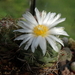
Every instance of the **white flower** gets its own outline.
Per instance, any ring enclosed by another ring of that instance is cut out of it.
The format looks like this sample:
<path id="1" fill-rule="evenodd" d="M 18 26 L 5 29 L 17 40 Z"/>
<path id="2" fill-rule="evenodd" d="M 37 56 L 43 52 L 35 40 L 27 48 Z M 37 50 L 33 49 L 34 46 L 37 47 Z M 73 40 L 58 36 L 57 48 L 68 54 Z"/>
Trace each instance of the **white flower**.
<path id="1" fill-rule="evenodd" d="M 30 12 L 25 12 L 27 13 L 22 16 L 25 18 L 25 21 L 19 21 L 18 24 L 21 28 L 22 26 L 22 29 L 14 30 L 15 31 L 23 33 L 26 33 L 16 38 L 15 40 L 23 40 L 20 45 L 20 46 L 24 44 L 25 42 L 26 44 L 24 48 L 26 51 L 29 47 L 30 45 L 31 47 L 31 49 L 33 53 L 38 46 L 41 48 L 41 49 L 43 53 L 44 54 L 45 54 L 47 49 L 46 50 L 47 46 L 46 48 L 46 42 L 48 42 L 54 50 L 58 52 L 59 50 L 57 45 L 56 42 L 61 43 L 59 44 L 64 45 L 61 39 L 56 36 L 63 35 L 67 36 L 69 35 L 65 32 L 63 27 L 53 27 L 60 23 L 66 20 L 64 19 L 66 18 L 63 18 L 59 19 L 61 15 L 60 14 L 56 15 L 56 13 L 50 13 L 52 12 L 47 13 L 44 11 L 41 12 L 41 14 L 37 8 L 35 8 L 36 20 L 34 17 Z"/>

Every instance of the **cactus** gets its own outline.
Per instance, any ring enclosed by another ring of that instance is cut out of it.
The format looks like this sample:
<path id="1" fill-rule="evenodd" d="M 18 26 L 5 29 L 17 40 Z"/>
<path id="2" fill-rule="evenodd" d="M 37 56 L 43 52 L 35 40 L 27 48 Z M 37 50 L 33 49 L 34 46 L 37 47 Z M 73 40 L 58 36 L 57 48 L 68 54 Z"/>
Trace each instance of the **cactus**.
<path id="1" fill-rule="evenodd" d="M 70 68 L 71 66 L 71 69 L 74 73 L 75 71 L 75 62 L 72 62 Z"/>
<path id="2" fill-rule="evenodd" d="M 70 37 L 68 44 L 71 50 L 75 50 L 75 40 L 71 38 Z"/>
<path id="3" fill-rule="evenodd" d="M 72 53 L 70 49 L 67 47 L 63 48 L 59 53 L 59 59 L 58 59 L 60 62 L 68 60 L 69 61 L 71 61 L 72 57 Z"/>
<path id="4" fill-rule="evenodd" d="M 14 56 L 13 54 L 18 50 L 18 44 L 16 44 L 13 40 L 15 37 L 15 33 L 14 35 L 13 30 L 17 28 L 16 25 L 17 27 L 15 20 L 14 20 L 11 18 L 6 17 L 1 20 L 0 21 L 0 53 L 1 57 L 8 58 L 10 58 Z"/>

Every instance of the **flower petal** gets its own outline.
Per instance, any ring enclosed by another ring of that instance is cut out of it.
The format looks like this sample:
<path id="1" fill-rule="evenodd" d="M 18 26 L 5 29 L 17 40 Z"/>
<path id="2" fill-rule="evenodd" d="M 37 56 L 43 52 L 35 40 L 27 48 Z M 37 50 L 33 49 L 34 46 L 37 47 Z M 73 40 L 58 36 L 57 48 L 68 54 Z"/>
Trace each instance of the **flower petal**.
<path id="1" fill-rule="evenodd" d="M 43 24 L 46 24 L 49 19 L 50 13 L 50 11 L 46 16 L 43 22 Z"/>
<path id="2" fill-rule="evenodd" d="M 43 20 L 44 20 L 46 16 L 46 12 L 44 11 L 42 11 L 41 16 L 41 24 L 43 24 Z"/>
<path id="3" fill-rule="evenodd" d="M 36 47 L 35 46 L 36 39 L 35 36 L 32 42 L 31 48 L 33 53 L 34 53 Z"/>
<path id="4" fill-rule="evenodd" d="M 49 16 L 49 18 L 47 22 L 47 25 L 50 25 L 50 21 L 51 23 L 53 19 L 56 14 L 57 13 L 51 13 Z"/>
<path id="5" fill-rule="evenodd" d="M 40 41 L 40 36 L 36 37 L 35 47 L 37 47 Z"/>
<path id="6" fill-rule="evenodd" d="M 54 17 L 52 21 L 50 21 L 49 25 L 50 23 L 50 27 L 53 27 L 53 23 L 58 22 L 56 21 L 60 18 L 61 14 L 58 14 L 58 15 Z"/>
<path id="7" fill-rule="evenodd" d="M 51 29 L 50 28 L 50 32 L 49 30 L 50 34 L 57 35 L 61 35 L 70 36 L 65 32 L 63 27 L 55 27 Z"/>
<path id="8" fill-rule="evenodd" d="M 18 21 L 25 27 L 23 28 L 27 28 L 32 29 L 33 27 L 33 25 L 31 23 L 23 21 Z M 20 24 L 20 26 L 21 26 L 21 25 Z"/>
<path id="9" fill-rule="evenodd" d="M 33 30 L 25 29 L 17 29 L 19 30 L 14 30 L 14 32 L 18 32 L 25 33 L 31 33 L 32 31 Z"/>
<path id="10" fill-rule="evenodd" d="M 54 40 L 58 42 L 64 46 L 63 41 L 57 37 L 56 37 L 52 35 L 49 36 L 49 37 Z"/>
<path id="11" fill-rule="evenodd" d="M 44 19 L 46 17 L 46 13 L 47 12 L 43 11 L 42 10 L 41 19 Z"/>
<path id="12" fill-rule="evenodd" d="M 43 54 L 44 56 L 46 52 L 46 42 L 45 38 L 44 38 L 40 36 L 40 38 L 39 45 L 42 50 Z"/>
<path id="13" fill-rule="evenodd" d="M 28 49 L 32 42 L 33 40 L 33 36 L 26 44 L 24 48 L 26 51 Z"/>
<path id="14" fill-rule="evenodd" d="M 26 38 L 27 37 L 29 36 L 26 36 L 30 34 L 25 35 L 27 34 L 22 34 L 24 35 L 21 35 L 14 39 L 15 40 L 22 40 Z"/>
<path id="15" fill-rule="evenodd" d="M 32 35 L 29 35 L 26 37 L 25 38 L 21 43 L 20 46 L 27 42 L 28 40 L 32 38 Z"/>
<path id="16" fill-rule="evenodd" d="M 17 24 L 24 29 L 26 29 L 26 26 L 21 22 L 19 20 Z"/>
<path id="17" fill-rule="evenodd" d="M 65 21 L 66 18 L 61 18 L 63 19 L 60 19 L 55 22 L 51 24 L 49 28 L 53 27 L 62 22 Z"/>
<path id="18" fill-rule="evenodd" d="M 37 37 L 35 37 L 33 41 L 33 44 L 35 48 L 37 48 L 40 42 L 40 39 L 43 37 L 39 36 Z"/>
<path id="19" fill-rule="evenodd" d="M 52 38 L 46 37 L 46 38 L 48 42 L 57 53 L 59 50 L 56 44 L 56 42 L 51 39 Z"/>
<path id="20" fill-rule="evenodd" d="M 26 12 L 26 14 L 23 14 L 23 17 L 27 20 L 35 25 L 37 25 L 37 23 L 35 19 L 30 12 Z"/>
<path id="21" fill-rule="evenodd" d="M 41 25 L 41 19 L 39 10 L 36 8 L 35 7 L 35 12 L 38 23 Z"/>

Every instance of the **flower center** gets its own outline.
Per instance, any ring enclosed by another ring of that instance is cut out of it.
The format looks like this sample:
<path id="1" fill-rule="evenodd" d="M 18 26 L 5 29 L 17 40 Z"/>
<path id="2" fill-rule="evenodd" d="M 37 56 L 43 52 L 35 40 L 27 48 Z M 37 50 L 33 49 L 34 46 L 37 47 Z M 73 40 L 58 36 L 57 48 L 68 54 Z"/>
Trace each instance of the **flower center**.
<path id="1" fill-rule="evenodd" d="M 36 36 L 40 36 L 44 37 L 47 36 L 48 32 L 48 30 L 49 30 L 47 26 L 43 25 L 39 25 L 34 27 L 33 32 L 35 35 Z"/>

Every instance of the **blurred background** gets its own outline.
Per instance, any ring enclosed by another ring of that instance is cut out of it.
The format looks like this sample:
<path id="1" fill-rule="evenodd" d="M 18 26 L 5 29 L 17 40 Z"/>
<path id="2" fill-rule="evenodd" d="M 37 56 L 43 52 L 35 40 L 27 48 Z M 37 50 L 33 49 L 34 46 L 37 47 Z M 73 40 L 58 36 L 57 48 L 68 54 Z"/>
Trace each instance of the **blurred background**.
<path id="1" fill-rule="evenodd" d="M 74 39 L 75 39 L 75 0 L 36 0 L 36 6 L 40 11 L 44 10 L 48 12 L 56 12 L 58 14 L 59 13 L 63 14 L 61 16 L 62 18 L 66 18 L 66 21 L 63 22 L 58 25 L 61 26 L 65 27 L 65 31 L 67 31 L 67 33 L 71 36 L 68 36 Z M 1 19 L 7 16 L 10 16 L 15 19 L 22 17 L 22 14 L 24 14 L 26 10 L 27 11 L 29 8 L 29 0 L 0 0 L 0 19 Z"/>

